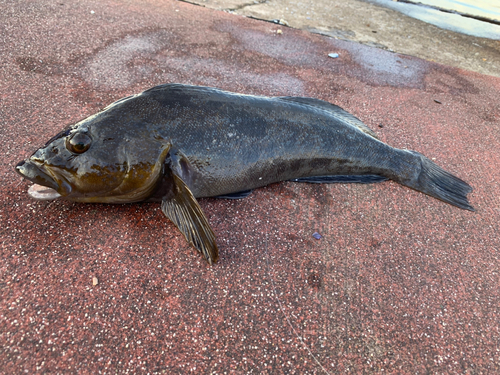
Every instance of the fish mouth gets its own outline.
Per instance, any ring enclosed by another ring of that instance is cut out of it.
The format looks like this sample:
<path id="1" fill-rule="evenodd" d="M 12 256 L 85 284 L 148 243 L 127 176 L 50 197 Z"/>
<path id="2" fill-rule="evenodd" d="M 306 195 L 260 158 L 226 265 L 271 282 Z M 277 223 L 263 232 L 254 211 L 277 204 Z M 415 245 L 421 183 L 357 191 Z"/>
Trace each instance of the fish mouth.
<path id="1" fill-rule="evenodd" d="M 42 166 L 30 160 L 25 160 L 16 165 L 15 170 L 23 177 L 35 183 L 35 184 L 28 189 L 28 194 L 33 198 L 37 200 L 51 200 L 56 199 L 62 196 L 57 190 L 61 190 L 61 185 L 51 174 L 47 168 L 42 169 Z M 62 185 L 66 185 L 71 189 L 68 184 L 64 181 Z"/>

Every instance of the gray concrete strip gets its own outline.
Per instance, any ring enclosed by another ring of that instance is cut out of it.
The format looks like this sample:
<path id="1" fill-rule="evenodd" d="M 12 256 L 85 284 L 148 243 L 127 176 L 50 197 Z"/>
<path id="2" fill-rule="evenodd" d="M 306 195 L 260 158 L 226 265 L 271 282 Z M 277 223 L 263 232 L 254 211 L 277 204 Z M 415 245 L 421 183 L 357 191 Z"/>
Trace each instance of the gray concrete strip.
<path id="1" fill-rule="evenodd" d="M 440 28 L 404 15 L 394 10 L 359 0 L 276 0 L 260 1 L 238 0 L 189 0 L 188 2 L 249 17 L 265 20 L 283 20 L 291 27 L 331 36 L 335 38 L 349 40 L 392 51 L 417 57 L 447 65 L 494 76 L 500 76 L 500 41 L 469 36 Z"/>

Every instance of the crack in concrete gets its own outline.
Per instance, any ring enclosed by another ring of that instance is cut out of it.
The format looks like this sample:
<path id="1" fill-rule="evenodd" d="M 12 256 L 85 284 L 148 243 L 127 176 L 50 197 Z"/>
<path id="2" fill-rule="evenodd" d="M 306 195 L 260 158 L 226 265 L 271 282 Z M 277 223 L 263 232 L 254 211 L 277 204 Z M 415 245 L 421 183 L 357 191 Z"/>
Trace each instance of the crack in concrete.
<path id="1" fill-rule="evenodd" d="M 246 3 L 235 7 L 221 8 L 218 10 L 229 12 L 233 12 L 245 9 L 245 8 L 271 2 L 268 0 L 255 0 L 250 3 Z M 283 26 L 290 27 L 288 23 L 282 19 L 264 19 L 249 15 L 251 16 L 244 16 L 251 19 L 277 24 Z M 191 1 L 187 0 L 178 0 L 178 1 L 194 5 L 203 7 L 207 7 L 207 6 L 198 2 Z"/>
<path id="2" fill-rule="evenodd" d="M 196 2 L 185 0 L 178 0 L 176 1 L 187 3 L 193 5 L 204 7 L 206 7 L 205 5 L 201 4 L 200 4 Z"/>
<path id="3" fill-rule="evenodd" d="M 253 1 L 250 3 L 243 4 L 235 8 L 227 9 L 229 11 L 234 11 L 241 10 L 245 8 L 269 2 L 267 1 L 269 0 L 264 0 L 256 1 L 258 0 L 254 1 Z"/>
<path id="4" fill-rule="evenodd" d="M 245 8 L 257 5 L 263 4 L 268 2 L 268 0 L 256 0 L 251 2 L 242 4 L 235 7 L 222 8 L 219 10 L 231 12 L 241 10 Z M 207 6 L 205 5 L 197 2 L 186 0 L 179 0 L 177 1 L 188 3 L 194 5 L 205 7 Z"/>

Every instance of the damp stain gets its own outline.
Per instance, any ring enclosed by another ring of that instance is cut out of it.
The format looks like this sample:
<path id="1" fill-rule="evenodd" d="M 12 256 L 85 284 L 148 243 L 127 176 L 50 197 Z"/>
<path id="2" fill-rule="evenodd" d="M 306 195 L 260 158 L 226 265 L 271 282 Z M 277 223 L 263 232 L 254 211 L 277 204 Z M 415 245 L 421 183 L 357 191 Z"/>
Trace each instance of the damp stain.
<path id="1" fill-rule="evenodd" d="M 156 58 L 159 68 L 165 73 L 163 74 L 165 81 L 172 81 L 180 78 L 183 83 L 219 87 L 234 91 L 240 91 L 245 90 L 245 92 L 257 94 L 265 92 L 269 92 L 273 95 L 305 95 L 305 88 L 302 80 L 284 72 L 274 72 L 260 73 L 247 69 L 244 64 L 237 61 L 229 61 L 210 58 L 205 58 L 182 56 L 159 56 Z M 237 76 L 238 80 L 233 79 Z"/>
<path id="2" fill-rule="evenodd" d="M 106 89 L 122 89 L 128 87 L 141 80 L 148 79 L 157 68 L 153 62 L 155 54 L 169 46 L 173 38 L 173 34 L 166 30 L 159 30 L 149 33 L 145 33 L 141 35 L 128 35 L 109 44 L 98 51 L 84 63 L 82 70 L 82 77 L 85 82 L 97 88 Z"/>
<path id="3" fill-rule="evenodd" d="M 235 48 L 244 51 L 249 51 L 273 58 L 290 66 L 313 67 L 323 66 L 324 62 L 320 53 L 320 47 L 314 41 L 307 37 L 298 36 L 297 34 L 288 36 L 284 34 L 278 37 L 276 34 L 270 31 L 266 33 L 259 29 L 247 28 L 242 28 L 241 25 L 235 25 L 231 23 L 221 23 L 217 29 L 220 32 L 229 33 L 234 40 L 236 40 Z"/>
<path id="4" fill-rule="evenodd" d="M 131 87 L 140 85 L 144 88 L 157 84 L 169 82 L 181 82 L 189 84 L 218 87 L 234 91 L 243 91 L 255 94 L 268 93 L 272 95 L 306 95 L 305 83 L 292 72 L 287 73 L 279 63 L 272 67 L 264 63 L 267 69 L 262 69 L 262 57 L 249 61 L 249 54 L 236 51 L 229 55 L 218 52 L 201 54 L 197 53 L 199 46 L 198 41 L 188 40 L 178 33 L 162 29 L 136 31 L 104 42 L 90 54 L 77 56 L 66 62 L 31 56 L 18 57 L 15 62 L 22 71 L 45 75 L 65 75 L 76 78 L 75 88 L 71 90 L 73 96 L 79 101 L 94 107 L 104 105 L 113 100 L 108 93 L 119 91 L 123 93 Z"/>
<path id="5" fill-rule="evenodd" d="M 220 87 L 231 90 L 238 91 L 244 87 L 258 93 L 265 91 L 275 94 L 285 94 L 302 95 L 305 91 L 303 81 L 281 70 L 275 72 L 271 71 L 261 72 L 245 63 L 245 56 L 234 58 L 222 58 L 211 56 L 203 56 L 196 54 L 196 43 L 184 40 L 180 36 L 164 30 L 157 31 L 135 35 L 127 35 L 106 45 L 84 61 L 81 71 L 81 75 L 85 83 L 96 89 L 107 90 L 124 89 L 142 81 L 152 81 L 157 83 L 172 82 Z M 182 49 L 172 47 L 173 42 L 185 45 Z M 233 79 L 237 76 L 238 80 Z"/>
<path id="6" fill-rule="evenodd" d="M 425 88 L 425 77 L 430 69 L 432 63 L 427 62 L 416 58 L 410 58 L 406 56 L 372 47 L 352 42 L 332 39 L 330 42 L 335 48 L 344 50 L 348 52 L 350 57 L 359 67 L 354 69 L 350 73 L 368 84 L 372 85 L 389 86 L 403 88 Z"/>
<path id="7" fill-rule="evenodd" d="M 313 272 L 308 275 L 307 280 L 308 285 L 309 285 L 314 288 L 318 288 L 321 287 L 322 283 L 322 279 L 320 275 L 318 273 L 314 272 Z"/>
<path id="8" fill-rule="evenodd" d="M 27 72 L 41 74 L 49 76 L 54 75 L 60 75 L 64 73 L 64 69 L 63 65 L 56 62 L 52 60 L 49 60 L 42 58 L 30 56 L 23 56 L 15 59 L 16 63 L 21 70 Z"/>

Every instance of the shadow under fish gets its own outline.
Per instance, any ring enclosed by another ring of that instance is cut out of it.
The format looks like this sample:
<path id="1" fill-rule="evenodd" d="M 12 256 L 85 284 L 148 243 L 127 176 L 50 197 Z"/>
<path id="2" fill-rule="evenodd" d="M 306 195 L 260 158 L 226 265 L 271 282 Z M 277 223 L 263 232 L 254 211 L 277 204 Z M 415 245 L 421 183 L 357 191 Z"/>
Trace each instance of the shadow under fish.
<path id="1" fill-rule="evenodd" d="M 28 191 L 32 198 L 44 200 L 60 198 L 78 202 L 127 203 L 143 201 L 159 201 L 163 212 L 179 229 L 190 243 L 212 264 L 218 260 L 218 250 L 214 233 L 196 199 L 201 197 L 244 198 L 254 189 L 276 182 L 288 180 L 299 182 L 322 183 L 347 182 L 370 183 L 389 179 L 463 209 L 474 211 L 466 196 L 473 190 L 467 183 L 447 172 L 418 152 L 394 148 L 380 141 L 374 132 L 353 115 L 330 103 L 312 98 L 292 97 L 267 97 L 236 94 L 212 88 L 175 84 L 165 84 L 119 100 L 98 113 L 73 125 L 56 135 L 30 157 L 16 166 L 16 171 L 35 184 Z"/>

